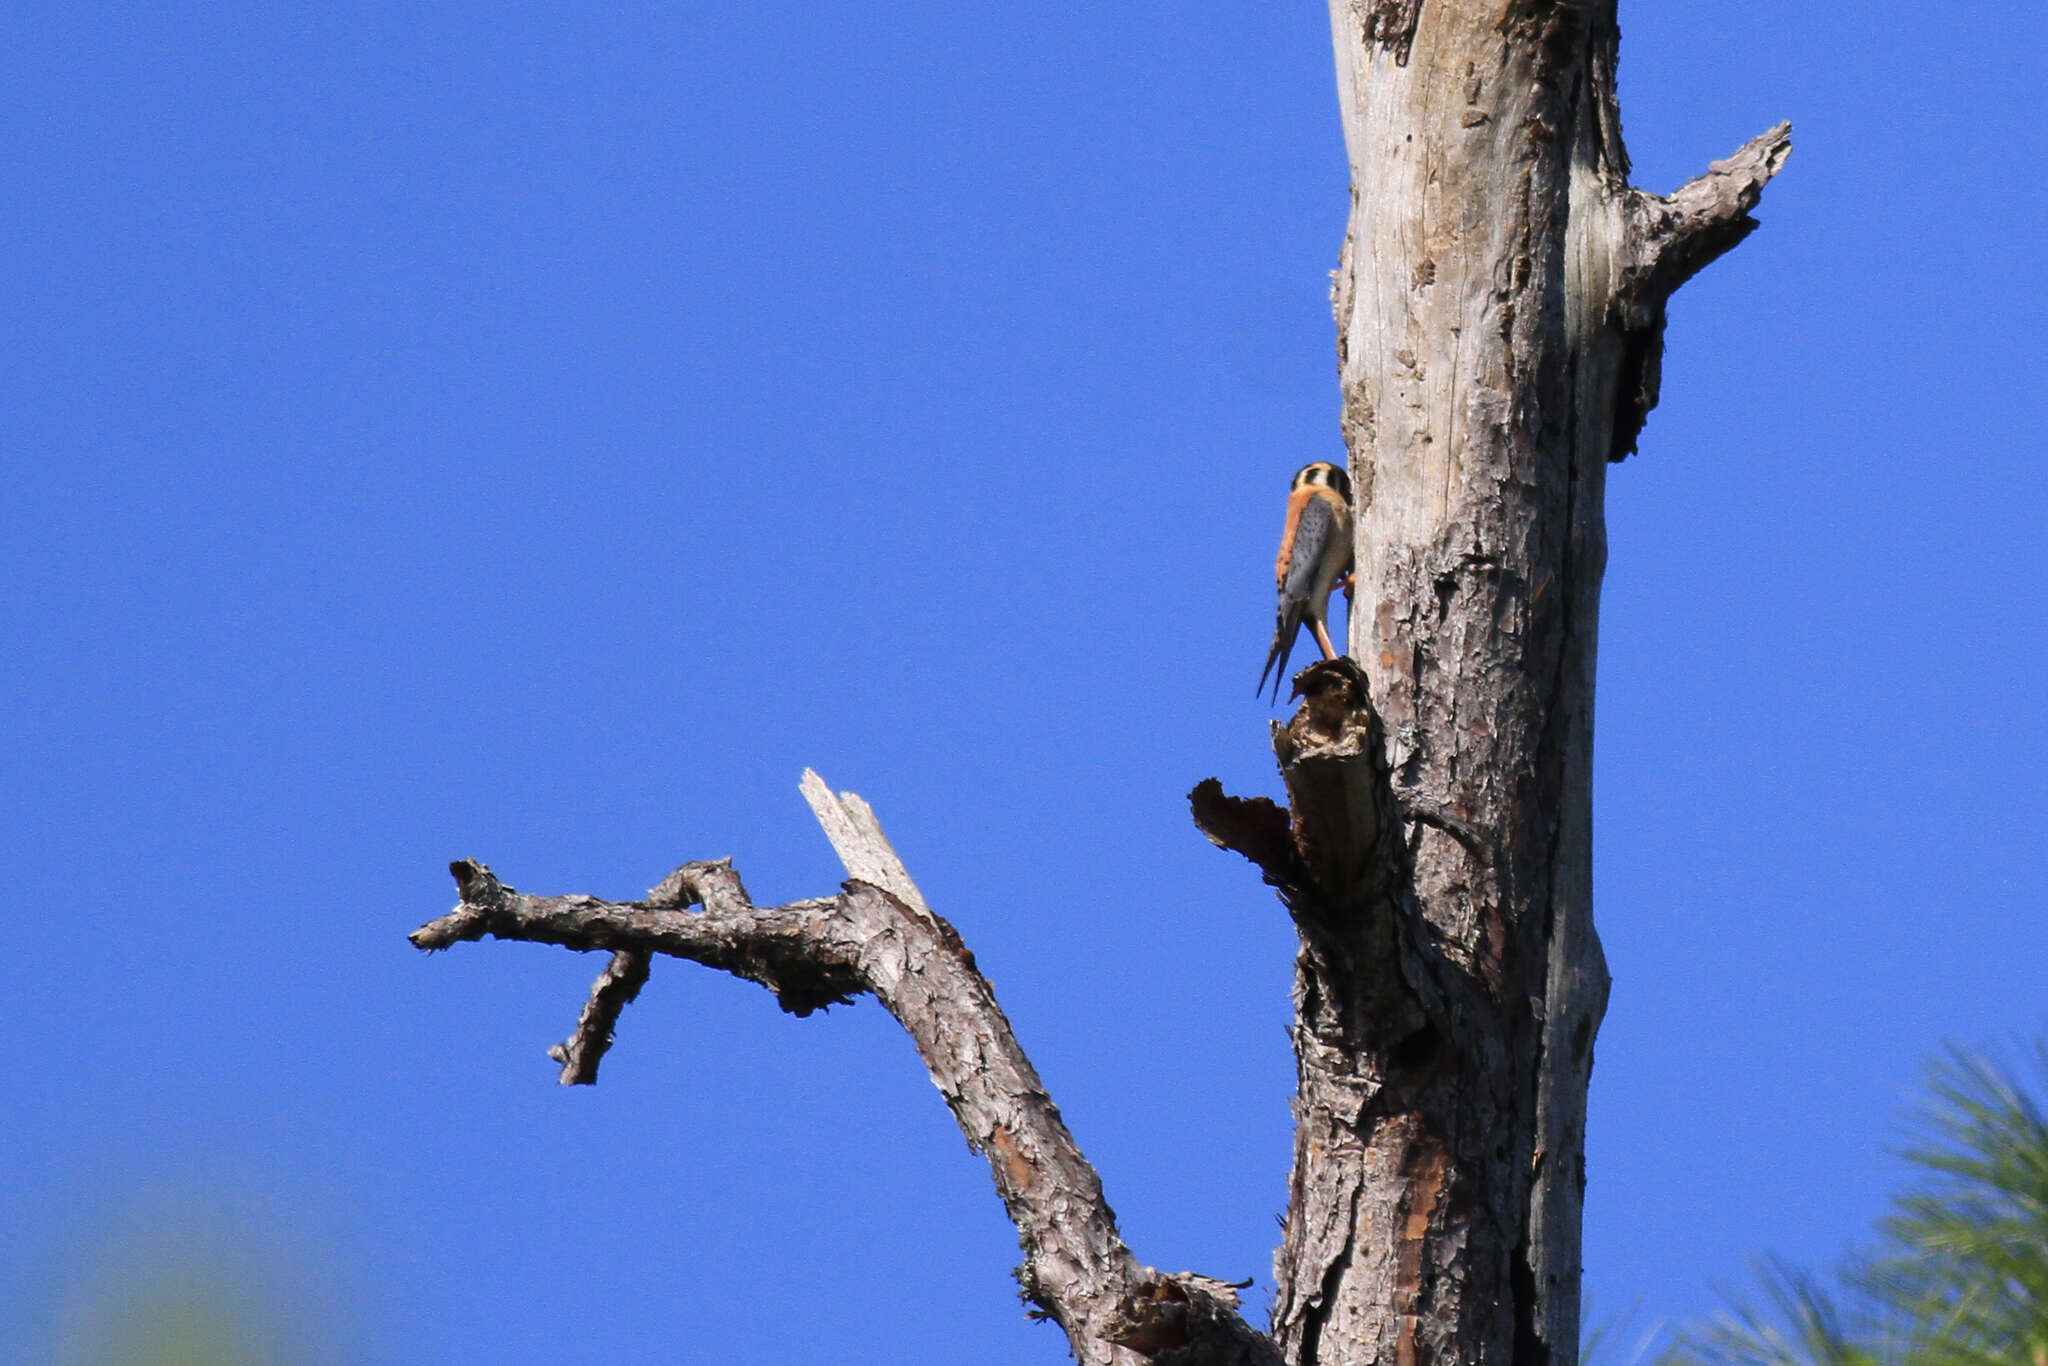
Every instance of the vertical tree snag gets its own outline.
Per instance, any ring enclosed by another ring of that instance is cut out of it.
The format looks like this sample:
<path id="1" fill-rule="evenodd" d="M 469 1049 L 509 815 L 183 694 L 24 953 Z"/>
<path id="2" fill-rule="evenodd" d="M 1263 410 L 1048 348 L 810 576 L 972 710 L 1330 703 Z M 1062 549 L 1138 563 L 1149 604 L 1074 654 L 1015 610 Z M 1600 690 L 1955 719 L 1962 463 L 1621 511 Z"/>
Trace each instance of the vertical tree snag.
<path id="1" fill-rule="evenodd" d="M 655 955 L 692 960 L 760 983 L 799 1016 L 870 994 L 902 1023 L 1017 1226 L 1025 1258 L 1019 1283 L 1088 1366 L 1571 1366 L 1576 1361 L 1585 1093 L 1608 980 L 1591 917 L 1592 713 L 1607 464 L 1631 452 L 1656 392 L 1667 298 L 1688 278 L 1755 228 L 1748 212 L 1789 151 L 1789 127 L 1773 128 L 1666 199 L 1629 187 L 1616 107 L 1614 0 L 1331 0 L 1340 101 L 1352 173 L 1351 216 L 1334 285 L 1342 407 L 1354 491 L 1357 583 L 1348 657 L 1313 664 L 1294 680 L 1304 705 L 1273 737 L 1289 805 L 1229 797 L 1210 779 L 1191 794 L 1195 821 L 1212 840 L 1256 862 L 1297 925 L 1295 1149 L 1269 1336 L 1242 1321 L 1231 1285 L 1142 1265 L 1123 1242 L 1095 1172 L 1076 1147 L 959 935 L 925 903 L 865 803 L 806 774 L 804 791 L 849 875 L 838 896 L 757 908 L 727 861 L 685 863 L 638 903 L 522 895 L 468 859 L 453 865 L 461 903 L 411 936 L 423 950 L 494 935 L 611 954 L 572 1037 L 554 1050 L 564 1083 L 589 1083 Z"/>
<path id="2" fill-rule="evenodd" d="M 1618 34 L 1613 0 L 1330 0 L 1339 92 L 1352 176 L 1352 212 L 1333 288 L 1343 412 L 1356 504 L 1357 587 L 1348 661 L 1311 667 L 1297 683 L 1310 700 L 1276 739 L 1292 811 L 1259 813 L 1206 784 L 1195 792 L 1196 819 L 1213 839 L 1256 860 L 1287 901 L 1303 938 L 1297 978 L 1298 1131 L 1272 1330 L 1291 1363 L 1570 1363 L 1576 1361 L 1585 1092 L 1608 980 L 1591 917 L 1591 741 L 1606 464 L 1631 452 L 1656 391 L 1666 300 L 1678 285 L 1756 226 L 1747 213 L 1789 150 L 1789 126 L 1772 129 L 1666 200 L 1629 187 L 1613 86 Z M 1332 864 L 1348 821 L 1351 847 L 1385 846 L 1385 868 Z"/>

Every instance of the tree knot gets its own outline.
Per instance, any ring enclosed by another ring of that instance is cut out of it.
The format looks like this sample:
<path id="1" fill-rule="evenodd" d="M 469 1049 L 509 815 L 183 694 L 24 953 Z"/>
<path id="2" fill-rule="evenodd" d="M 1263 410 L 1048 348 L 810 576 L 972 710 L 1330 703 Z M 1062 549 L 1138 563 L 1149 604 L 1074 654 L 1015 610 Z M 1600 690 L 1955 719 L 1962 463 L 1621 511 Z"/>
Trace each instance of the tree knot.
<path id="1" fill-rule="evenodd" d="M 1189 1346 L 1205 1325 L 1222 1314 L 1234 1314 L 1240 1302 L 1237 1292 L 1252 1282 L 1224 1282 L 1192 1272 L 1165 1274 L 1147 1270 L 1149 1274 L 1120 1299 L 1101 1334 L 1106 1340 L 1148 1358 Z"/>

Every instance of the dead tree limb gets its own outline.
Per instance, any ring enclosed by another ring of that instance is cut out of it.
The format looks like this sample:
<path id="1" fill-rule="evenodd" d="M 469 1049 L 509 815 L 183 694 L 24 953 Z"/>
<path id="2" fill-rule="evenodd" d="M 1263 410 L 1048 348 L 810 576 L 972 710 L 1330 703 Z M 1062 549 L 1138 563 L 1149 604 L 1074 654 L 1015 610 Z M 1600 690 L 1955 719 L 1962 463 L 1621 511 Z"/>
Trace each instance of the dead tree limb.
<path id="1" fill-rule="evenodd" d="M 602 1057 L 612 1044 L 615 1027 L 624 1007 L 632 1002 L 650 977 L 651 955 L 642 950 L 622 950 L 615 953 L 594 984 L 571 1038 L 548 1049 L 548 1056 L 562 1065 L 559 1081 L 564 1085 L 595 1085 Z"/>
<path id="2" fill-rule="evenodd" d="M 415 946 L 429 951 L 488 936 L 613 954 L 571 1041 L 552 1050 L 569 1080 L 590 1081 L 617 1017 L 655 954 L 686 959 L 760 983 L 790 1012 L 800 1016 L 871 993 L 906 1029 L 972 1149 L 985 1157 L 1026 1256 L 1018 1275 L 1025 1297 L 1064 1329 L 1077 1360 L 1091 1365 L 1155 1360 L 1175 1366 L 1278 1366 L 1274 1345 L 1239 1316 L 1234 1286 L 1192 1273 L 1162 1273 L 1141 1264 L 1124 1244 L 1095 1170 L 1081 1154 L 970 953 L 950 923 L 930 910 L 865 802 L 852 793 L 834 794 L 808 770 L 802 789 L 850 876 L 836 897 L 756 907 L 727 860 L 685 863 L 640 901 L 617 903 L 586 896 L 539 897 L 517 892 L 474 859 L 453 863 L 460 904 L 410 935 Z"/>

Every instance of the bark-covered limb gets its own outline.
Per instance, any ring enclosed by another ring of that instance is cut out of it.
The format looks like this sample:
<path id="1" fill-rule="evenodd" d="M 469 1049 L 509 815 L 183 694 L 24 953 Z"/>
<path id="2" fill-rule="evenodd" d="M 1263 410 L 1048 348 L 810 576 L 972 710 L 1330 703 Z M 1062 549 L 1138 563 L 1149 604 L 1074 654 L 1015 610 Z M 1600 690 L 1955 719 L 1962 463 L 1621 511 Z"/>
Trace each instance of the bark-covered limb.
<path id="1" fill-rule="evenodd" d="M 1661 367 L 1669 298 L 1690 278 L 1745 239 L 1760 224 L 1749 214 L 1791 151 L 1791 124 L 1781 123 L 1753 139 L 1666 198 L 1630 188 L 1620 198 L 1622 239 L 1613 253 L 1617 274 L 1610 305 L 1618 333 L 1614 375 L 1615 405 L 1608 457 L 1618 462 L 1634 452 L 1647 416 L 1661 397 Z"/>
<path id="2" fill-rule="evenodd" d="M 619 1017 L 646 984 L 651 970 L 651 955 L 644 950 L 618 950 L 596 980 L 571 1037 L 549 1048 L 548 1056 L 561 1065 L 561 1085 L 595 1085 L 602 1058 L 610 1048 Z M 649 904 L 681 908 L 700 903 L 710 909 L 737 910 L 751 904 L 729 859 L 684 864 L 649 893 Z"/>
<path id="3" fill-rule="evenodd" d="M 561 1064 L 560 1085 L 595 1085 L 602 1057 L 611 1046 L 617 1022 L 625 1006 L 631 1003 L 649 978 L 652 956 L 641 950 L 617 950 L 595 982 L 570 1038 L 549 1048 L 548 1057 Z"/>
<path id="4" fill-rule="evenodd" d="M 641 901 L 615 903 L 588 896 L 536 897 L 506 886 L 482 864 L 468 859 L 451 865 L 462 900 L 452 912 L 414 932 L 411 942 L 425 950 L 490 936 L 612 952 L 614 969 L 663 953 L 722 969 L 769 987 L 784 1008 L 798 1014 L 872 993 L 908 1032 L 971 1147 L 988 1160 L 998 1192 L 1019 1232 L 1025 1258 L 1018 1274 L 1026 1297 L 1063 1327 L 1078 1360 L 1089 1366 L 1122 1366 L 1148 1359 L 1174 1366 L 1278 1366 L 1274 1345 L 1242 1320 L 1232 1288 L 1191 1273 L 1163 1274 L 1139 1263 L 1123 1242 L 1095 1171 L 1074 1142 L 972 956 L 948 921 L 930 911 L 865 802 L 853 794 L 835 794 L 807 771 L 803 790 L 852 876 L 836 898 L 757 908 L 727 860 L 684 864 Z M 615 1019 L 602 977 L 572 1046 L 583 1041 L 592 1072 Z"/>
<path id="5" fill-rule="evenodd" d="M 1760 225 L 1749 213 L 1756 206 L 1767 183 L 1778 173 L 1791 151 L 1791 123 L 1782 122 L 1746 143 L 1728 158 L 1711 162 L 1707 171 L 1665 198 L 1632 189 L 1627 200 L 1632 258 L 1621 298 L 1630 327 L 1647 326 L 1656 310 L 1689 279 L 1738 244 Z"/>
<path id="6" fill-rule="evenodd" d="M 579 950 L 631 951 L 685 958 L 759 983 L 773 992 L 782 1008 L 801 1017 L 829 1005 L 847 1003 L 864 988 L 835 914 L 839 900 L 800 901 L 781 907 L 689 911 L 655 900 L 615 903 L 588 896 L 541 897 L 524 894 L 502 883 L 487 866 L 470 859 L 450 864 L 462 899 L 453 911 L 411 933 L 414 946 L 430 951 L 486 936 L 554 944 Z"/>
<path id="7" fill-rule="evenodd" d="M 753 909 L 753 904 L 730 859 L 686 862 L 649 892 L 649 904 L 679 908 L 701 906 L 709 913 L 737 914 Z"/>

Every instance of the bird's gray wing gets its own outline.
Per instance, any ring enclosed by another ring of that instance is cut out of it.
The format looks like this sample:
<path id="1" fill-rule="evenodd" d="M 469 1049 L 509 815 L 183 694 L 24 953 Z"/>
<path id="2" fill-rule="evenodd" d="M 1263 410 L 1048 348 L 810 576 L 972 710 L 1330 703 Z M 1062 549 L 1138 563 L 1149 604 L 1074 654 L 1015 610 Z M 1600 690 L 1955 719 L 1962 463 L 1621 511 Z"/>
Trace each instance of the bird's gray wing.
<path id="1" fill-rule="evenodd" d="M 1285 582 L 1280 585 L 1276 633 L 1256 691 L 1263 694 L 1267 677 L 1273 673 L 1277 661 L 1279 672 L 1274 681 L 1274 697 L 1277 702 L 1280 682 L 1286 675 L 1286 667 L 1295 640 L 1308 613 L 1320 566 L 1332 535 L 1336 533 L 1335 520 L 1327 503 L 1321 498 L 1310 498 L 1302 510 L 1294 534 Z"/>
<path id="2" fill-rule="evenodd" d="M 1282 602 L 1298 599 L 1305 609 L 1313 593 L 1320 569 L 1336 531 L 1335 520 L 1329 504 L 1322 497 L 1312 497 L 1304 506 L 1296 531 L 1286 579 L 1279 589 Z"/>

